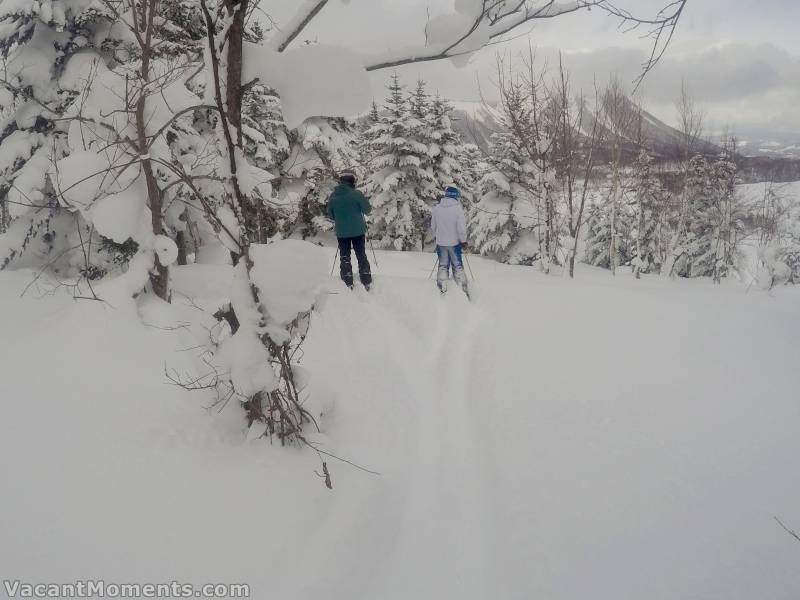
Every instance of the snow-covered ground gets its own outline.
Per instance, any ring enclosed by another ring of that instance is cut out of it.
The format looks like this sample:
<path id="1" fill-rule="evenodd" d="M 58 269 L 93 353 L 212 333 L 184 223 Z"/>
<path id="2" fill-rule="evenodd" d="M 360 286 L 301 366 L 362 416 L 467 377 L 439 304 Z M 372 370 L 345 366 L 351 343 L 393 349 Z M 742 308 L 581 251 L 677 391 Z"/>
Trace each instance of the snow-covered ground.
<path id="1" fill-rule="evenodd" d="M 456 291 L 441 299 L 429 277 L 433 255 L 380 253 L 375 292 L 349 292 L 334 281 L 314 319 L 302 363 L 313 375 L 308 391 L 320 412 L 324 433 L 313 438 L 331 452 L 381 474 L 373 475 L 328 458 L 334 489 L 327 491 L 317 474 L 319 459 L 309 450 L 285 449 L 246 438 L 238 407 L 204 409 L 212 398 L 167 385 L 163 369 L 195 370 L 199 308 L 215 305 L 229 269 L 199 265 L 176 270 L 176 305 L 82 302 L 37 285 L 20 298 L 31 273 L 0 272 L 0 463 L 4 491 L 0 509 L 0 578 L 32 582 L 92 579 L 121 582 L 247 582 L 255 598 L 355 600 L 463 599 L 642 600 L 797 600 L 800 589 L 800 547 L 772 518 L 800 529 L 800 367 L 800 289 L 785 286 L 768 294 L 733 282 L 717 287 L 706 281 L 635 280 L 592 269 L 579 269 L 577 281 L 471 258 L 479 282 L 474 305 Z"/>

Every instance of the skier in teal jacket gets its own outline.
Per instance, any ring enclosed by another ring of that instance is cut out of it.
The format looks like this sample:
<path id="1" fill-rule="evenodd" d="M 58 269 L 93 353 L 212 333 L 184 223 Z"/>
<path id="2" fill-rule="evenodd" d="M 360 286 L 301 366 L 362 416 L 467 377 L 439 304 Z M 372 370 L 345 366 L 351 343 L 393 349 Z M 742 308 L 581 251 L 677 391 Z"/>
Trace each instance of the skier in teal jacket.
<path id="1" fill-rule="evenodd" d="M 358 263 L 359 277 L 365 288 L 369 289 L 372 283 L 371 268 L 366 253 L 365 244 L 367 227 L 364 216 L 371 212 L 371 207 L 368 200 L 359 190 L 355 189 L 357 179 L 354 171 L 347 169 L 340 174 L 339 182 L 328 200 L 327 207 L 327 215 L 334 223 L 339 246 L 341 279 L 352 289 L 353 285 L 353 277 L 351 257 L 351 250 L 355 251 Z"/>

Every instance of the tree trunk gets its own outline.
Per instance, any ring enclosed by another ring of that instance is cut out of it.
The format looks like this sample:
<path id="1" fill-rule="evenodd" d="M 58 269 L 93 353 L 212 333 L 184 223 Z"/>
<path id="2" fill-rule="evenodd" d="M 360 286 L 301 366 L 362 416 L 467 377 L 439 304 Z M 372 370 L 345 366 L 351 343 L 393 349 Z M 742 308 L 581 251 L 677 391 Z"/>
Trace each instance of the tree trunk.
<path id="1" fill-rule="evenodd" d="M 634 270 L 636 280 L 641 278 L 642 260 L 642 230 L 644 226 L 644 214 L 643 212 L 641 196 L 637 194 L 637 227 L 636 250 L 636 259 L 637 263 Z"/>
<path id="2" fill-rule="evenodd" d="M 619 177 L 618 173 L 619 165 L 615 162 L 614 167 L 612 198 L 610 230 L 609 255 L 609 265 L 612 275 L 616 275 L 617 251 L 616 218 L 617 207 L 618 201 Z"/>
<path id="3" fill-rule="evenodd" d="M 142 48 L 142 62 L 139 85 L 139 96 L 136 103 L 135 114 L 137 141 L 137 146 L 146 183 L 148 198 L 148 203 L 151 213 L 152 230 L 154 235 L 159 235 L 163 234 L 162 219 L 163 204 L 161 192 L 156 179 L 148 152 L 146 105 L 148 94 L 148 85 L 150 81 L 150 64 L 153 47 L 153 32 L 157 0 L 151 0 L 148 4 L 146 28 Z M 167 267 L 161 264 L 159 258 L 155 254 L 154 259 L 154 269 L 150 275 L 151 285 L 155 294 L 163 300 L 169 302 L 169 271 Z"/>
<path id="4" fill-rule="evenodd" d="M 188 238 L 185 231 L 179 230 L 176 237 L 176 244 L 178 249 L 177 264 L 180 266 L 184 266 L 188 264 L 188 254 L 187 250 Z"/>
<path id="5" fill-rule="evenodd" d="M 9 220 L 8 218 L 7 201 L 0 201 L 0 233 L 5 233 L 7 229 Z"/>
<path id="6" fill-rule="evenodd" d="M 229 125 L 236 133 L 236 146 L 242 148 L 242 130 L 241 125 L 242 103 L 242 86 L 241 82 L 243 61 L 243 46 L 246 16 L 248 7 L 248 0 L 225 0 L 225 6 L 229 15 L 233 17 L 227 39 L 227 70 L 226 93 L 227 114 Z"/>

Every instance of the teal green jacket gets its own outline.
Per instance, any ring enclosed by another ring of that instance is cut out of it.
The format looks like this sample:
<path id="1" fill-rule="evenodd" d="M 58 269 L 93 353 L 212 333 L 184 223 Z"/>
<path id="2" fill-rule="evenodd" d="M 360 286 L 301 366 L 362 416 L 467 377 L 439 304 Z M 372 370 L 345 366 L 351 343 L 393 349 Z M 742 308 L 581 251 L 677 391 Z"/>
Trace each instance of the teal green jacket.
<path id="1" fill-rule="evenodd" d="M 364 216 L 371 212 L 371 207 L 365 196 L 359 191 L 346 184 L 338 184 L 329 198 L 327 206 L 328 217 L 335 222 L 335 230 L 337 238 L 348 238 L 361 236 L 366 234 L 366 224 Z"/>

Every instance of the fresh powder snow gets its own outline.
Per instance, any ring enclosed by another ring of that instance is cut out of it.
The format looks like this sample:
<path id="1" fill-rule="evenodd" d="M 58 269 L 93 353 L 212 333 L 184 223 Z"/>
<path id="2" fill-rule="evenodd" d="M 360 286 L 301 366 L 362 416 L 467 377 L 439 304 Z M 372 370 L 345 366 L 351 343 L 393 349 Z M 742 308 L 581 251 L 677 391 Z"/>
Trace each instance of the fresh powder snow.
<path id="1" fill-rule="evenodd" d="M 799 451 L 796 346 L 800 330 L 800 290 L 788 287 L 771 296 L 736 284 L 619 277 L 612 283 L 604 271 L 582 266 L 575 282 L 470 256 L 481 297 L 473 305 L 459 292 L 441 298 L 429 279 L 433 254 L 380 252 L 374 292 L 350 291 L 326 277 L 324 301 L 314 313 L 301 364 L 310 374 L 306 388 L 323 433 L 308 435 L 313 444 L 379 475 L 327 458 L 334 490 L 323 487 L 317 455 L 250 438 L 240 409 L 165 384 L 164 371 L 194 372 L 203 359 L 191 350 L 206 333 L 202 307 L 219 305 L 219 291 L 230 289 L 231 266 L 196 265 L 175 268 L 172 306 L 152 299 L 138 306 L 107 295 L 108 302 L 75 301 L 42 279 L 19 298 L 32 273 L 0 272 L 0 308 L 16 317 L 5 321 L 0 354 L 0 470 L 8 482 L 0 520 L 0 562 L 14 578 L 68 580 L 100 575 L 107 580 L 248 582 L 254 597 L 399 599 L 416 598 L 624 598 L 793 599 L 800 586 L 797 545 L 772 519 L 797 522 L 800 482 L 793 475 Z M 333 250 L 302 250 L 293 242 L 256 255 L 257 281 L 273 278 L 311 298 L 321 272 L 333 259 Z M 296 281 L 276 267 L 283 252 L 308 254 Z M 271 307 L 276 319 L 307 306 Z M 246 382 L 268 375 L 241 373 Z M 260 344 L 236 352 L 262 352 Z"/>

